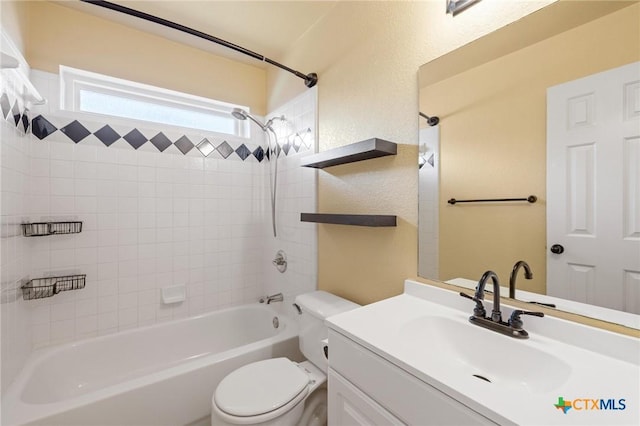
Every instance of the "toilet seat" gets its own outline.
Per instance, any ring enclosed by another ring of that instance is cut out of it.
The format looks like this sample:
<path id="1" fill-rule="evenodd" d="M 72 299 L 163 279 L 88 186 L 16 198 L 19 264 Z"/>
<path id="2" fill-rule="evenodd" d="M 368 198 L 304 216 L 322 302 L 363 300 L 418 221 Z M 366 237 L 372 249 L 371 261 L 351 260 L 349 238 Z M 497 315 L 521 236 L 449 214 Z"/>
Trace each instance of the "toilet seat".
<path id="1" fill-rule="evenodd" d="M 286 358 L 275 358 L 256 362 L 246 365 L 232 372 L 221 381 L 214 394 L 214 406 L 220 415 L 238 420 L 242 418 L 255 420 L 266 421 L 279 416 L 286 412 L 306 397 L 308 392 L 309 376 L 295 363 Z"/>

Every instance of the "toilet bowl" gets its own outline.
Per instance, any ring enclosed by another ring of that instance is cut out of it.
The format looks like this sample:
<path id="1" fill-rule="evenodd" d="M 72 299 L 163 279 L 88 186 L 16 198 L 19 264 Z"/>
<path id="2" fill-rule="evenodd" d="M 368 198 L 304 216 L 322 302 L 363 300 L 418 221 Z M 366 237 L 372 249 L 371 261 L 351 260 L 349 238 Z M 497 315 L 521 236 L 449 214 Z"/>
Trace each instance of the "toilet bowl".
<path id="1" fill-rule="evenodd" d="M 300 363 L 296 363 L 286 358 L 274 358 L 245 365 L 226 376 L 219 384 L 214 394 L 212 408 L 212 425 L 239 424 L 279 425 L 294 424 L 302 415 L 305 399 L 321 385 L 326 382 L 326 375 L 307 361 Z"/>
<path id="2" fill-rule="evenodd" d="M 218 385 L 212 398 L 211 424 L 215 426 L 236 425 L 296 425 L 301 420 L 308 425 L 319 426 L 326 422 L 326 391 L 323 386 L 327 379 L 326 341 L 327 330 L 323 320 L 329 316 L 355 308 L 359 305 L 325 292 L 317 291 L 298 296 L 295 301 L 300 313 L 297 317 L 300 327 L 299 341 L 301 351 L 308 360 L 299 363 L 283 358 L 274 358 L 247 364 L 230 373 Z"/>

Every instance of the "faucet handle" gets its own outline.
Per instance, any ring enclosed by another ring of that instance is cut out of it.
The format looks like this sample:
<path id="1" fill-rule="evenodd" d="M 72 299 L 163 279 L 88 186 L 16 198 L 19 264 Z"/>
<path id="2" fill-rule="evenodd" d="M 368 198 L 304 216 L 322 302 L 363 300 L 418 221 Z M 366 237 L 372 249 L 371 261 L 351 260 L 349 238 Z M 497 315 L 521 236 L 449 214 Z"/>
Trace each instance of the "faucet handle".
<path id="1" fill-rule="evenodd" d="M 476 302 L 476 305 L 473 311 L 474 316 L 484 318 L 486 315 L 486 311 L 482 303 L 482 300 L 475 297 L 462 292 L 460 292 L 459 295 L 465 298 L 467 298 Z"/>
<path id="2" fill-rule="evenodd" d="M 472 296 L 462 292 L 460 292 L 459 295 L 465 298 L 471 299 L 472 300 L 477 301 L 478 299 Z"/>
<path id="3" fill-rule="evenodd" d="M 287 258 L 285 253 L 283 250 L 279 250 L 276 254 L 276 256 L 272 262 L 272 263 L 276 268 L 279 272 L 284 273 L 287 269 Z"/>
<path id="4" fill-rule="evenodd" d="M 527 311 L 521 310 L 514 310 L 511 315 L 508 324 L 512 327 L 516 329 L 522 329 L 523 322 L 520 316 L 523 315 L 528 315 L 540 317 L 544 317 L 544 313 L 540 312 Z"/>
<path id="5" fill-rule="evenodd" d="M 556 308 L 556 305 L 552 303 L 546 303 L 534 301 L 530 301 L 526 303 L 528 303 L 537 305 L 542 306 L 553 308 Z"/>

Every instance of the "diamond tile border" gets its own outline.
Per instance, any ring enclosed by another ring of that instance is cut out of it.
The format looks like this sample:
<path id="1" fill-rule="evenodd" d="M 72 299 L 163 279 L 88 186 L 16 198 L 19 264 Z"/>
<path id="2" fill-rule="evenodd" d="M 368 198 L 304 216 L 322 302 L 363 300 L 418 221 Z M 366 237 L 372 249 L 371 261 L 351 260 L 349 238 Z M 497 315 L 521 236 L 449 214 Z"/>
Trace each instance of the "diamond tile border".
<path id="1" fill-rule="evenodd" d="M 192 148 L 193 150 L 194 145 L 189 139 L 186 135 L 181 136 L 178 140 L 174 142 L 174 147 L 175 145 L 185 156 Z"/>
<path id="2" fill-rule="evenodd" d="M 68 136 L 73 142 L 78 143 L 85 138 L 91 134 L 91 132 L 77 120 L 74 121 L 63 127 L 59 129 L 62 132 Z"/>
<path id="3" fill-rule="evenodd" d="M 252 154 L 256 159 L 259 162 L 263 162 L 261 161 L 265 158 L 265 154 L 263 148 L 260 146 L 254 150 Z"/>
<path id="4" fill-rule="evenodd" d="M 234 149 L 229 145 L 227 141 L 223 141 L 221 144 L 216 147 L 216 150 L 221 154 L 224 159 L 228 158 L 234 151 Z"/>
<path id="5" fill-rule="evenodd" d="M 2 119 L 6 119 L 11 109 L 11 103 L 7 94 L 4 91 L 0 97 L 0 106 L 2 113 Z"/>
<path id="6" fill-rule="evenodd" d="M 21 135 L 25 135 L 32 131 L 32 121 L 29 114 L 29 111 L 21 100 L 17 98 L 12 98 L 8 93 L 3 91 L 0 97 L 0 109 L 2 112 L 2 119 L 4 120 L 17 130 Z"/>
<path id="7" fill-rule="evenodd" d="M 10 95 L 3 91 L 0 96 L 0 110 L 4 119 L 23 134 L 31 133 L 40 140 L 45 140 L 58 131 L 63 133 L 76 144 L 80 144 L 91 135 L 95 136 L 105 147 L 110 147 L 120 139 L 125 140 L 132 148 L 137 149 L 148 142 L 160 152 L 172 152 L 175 156 L 176 150 L 166 150 L 172 145 L 184 155 L 198 153 L 204 157 L 210 157 L 217 151 L 218 158 L 245 161 L 252 159 L 258 162 L 268 161 L 274 156 L 275 152 L 269 152 L 268 146 L 260 146 L 253 148 L 241 142 L 232 142 L 222 139 L 215 139 L 211 137 L 190 137 L 182 134 L 173 141 L 161 131 L 157 131 L 154 136 L 148 137 L 140 130 L 136 128 L 131 128 L 123 132 L 116 131 L 108 122 L 90 126 L 82 123 L 78 120 L 68 119 L 65 125 L 55 126 L 52 122 L 62 124 L 60 120 L 49 120 L 41 114 L 34 117 L 30 116 L 29 111 L 18 99 L 12 99 Z M 310 149 L 312 144 L 305 142 L 306 134 L 311 133 L 311 129 L 304 129 L 282 140 L 274 149 L 278 154 L 288 156 Z M 96 132 L 91 132 L 89 128 L 98 128 Z M 195 140 L 199 140 L 198 144 L 193 144 Z M 147 135 L 154 134 L 147 131 Z"/>
<path id="8" fill-rule="evenodd" d="M 172 145 L 172 143 L 170 139 L 162 132 L 161 132 L 156 135 L 150 139 L 150 142 L 161 152 L 162 152 Z"/>
<path id="9" fill-rule="evenodd" d="M 196 145 L 196 148 L 206 157 L 208 156 L 215 151 L 215 148 L 213 144 L 206 138 L 204 138 L 201 142 Z"/>
<path id="10" fill-rule="evenodd" d="M 246 144 L 241 144 L 235 151 L 236 153 L 243 161 L 252 154 L 250 150 L 244 145 Z"/>
<path id="11" fill-rule="evenodd" d="M 98 131 L 94 132 L 94 136 L 95 136 L 107 147 L 116 142 L 121 136 L 114 130 L 108 125 L 106 125 L 101 128 Z"/>
<path id="12" fill-rule="evenodd" d="M 125 135 L 123 137 L 133 148 L 137 150 L 141 146 L 149 140 L 137 129 L 135 128 Z"/>

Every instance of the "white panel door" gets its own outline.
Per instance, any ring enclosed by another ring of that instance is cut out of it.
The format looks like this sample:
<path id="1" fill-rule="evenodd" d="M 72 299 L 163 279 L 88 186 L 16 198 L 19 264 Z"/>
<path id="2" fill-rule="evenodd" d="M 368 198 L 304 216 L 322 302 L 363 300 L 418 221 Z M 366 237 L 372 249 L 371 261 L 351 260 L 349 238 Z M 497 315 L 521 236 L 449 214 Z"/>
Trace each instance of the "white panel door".
<path id="1" fill-rule="evenodd" d="M 582 302 L 640 314 L 640 61 L 549 88 L 547 95 L 547 294 Z"/>

